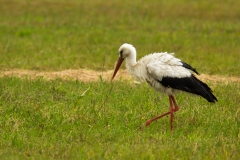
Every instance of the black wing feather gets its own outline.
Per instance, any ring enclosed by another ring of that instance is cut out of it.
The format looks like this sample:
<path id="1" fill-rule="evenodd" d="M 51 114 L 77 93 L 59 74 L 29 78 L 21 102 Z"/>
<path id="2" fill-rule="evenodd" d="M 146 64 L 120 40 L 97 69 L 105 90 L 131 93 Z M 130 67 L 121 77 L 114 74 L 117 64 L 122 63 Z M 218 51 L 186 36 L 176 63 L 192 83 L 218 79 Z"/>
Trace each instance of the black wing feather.
<path id="1" fill-rule="evenodd" d="M 203 82 L 198 79 L 192 74 L 190 77 L 177 78 L 167 77 L 163 77 L 161 81 L 159 81 L 163 86 L 167 87 L 171 87 L 171 88 L 184 91 L 198 95 L 199 95 L 206 99 L 207 101 L 212 102 L 218 101 L 216 97 L 212 94 L 212 90 L 211 89 L 207 84 Z"/>

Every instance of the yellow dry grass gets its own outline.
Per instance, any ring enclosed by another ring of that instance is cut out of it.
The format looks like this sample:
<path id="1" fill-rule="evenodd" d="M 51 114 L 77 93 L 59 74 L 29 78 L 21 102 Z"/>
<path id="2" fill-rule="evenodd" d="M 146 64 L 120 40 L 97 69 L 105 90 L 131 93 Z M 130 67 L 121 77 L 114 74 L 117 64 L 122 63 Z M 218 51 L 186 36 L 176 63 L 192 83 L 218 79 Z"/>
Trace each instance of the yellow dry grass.
<path id="1" fill-rule="evenodd" d="M 47 80 L 51 80 L 59 78 L 67 80 L 71 80 L 72 79 L 81 81 L 86 82 L 96 81 L 100 79 L 101 76 L 103 80 L 110 80 L 113 73 L 113 70 L 103 71 L 97 71 L 85 69 L 66 70 L 60 71 L 52 71 L 54 72 L 28 70 L 16 69 L 12 70 L 10 70 L 0 71 L 0 77 L 5 77 L 3 76 L 12 77 L 16 77 L 23 78 L 25 77 L 33 79 L 36 78 L 41 77 Z M 227 77 L 216 75 L 212 75 L 202 74 L 198 76 L 197 77 L 203 81 L 210 81 L 214 83 L 223 82 L 227 83 L 230 82 L 240 82 L 240 78 L 236 77 Z M 131 76 L 128 74 L 126 70 L 119 70 L 119 71 L 115 79 L 118 80 L 133 80 Z"/>

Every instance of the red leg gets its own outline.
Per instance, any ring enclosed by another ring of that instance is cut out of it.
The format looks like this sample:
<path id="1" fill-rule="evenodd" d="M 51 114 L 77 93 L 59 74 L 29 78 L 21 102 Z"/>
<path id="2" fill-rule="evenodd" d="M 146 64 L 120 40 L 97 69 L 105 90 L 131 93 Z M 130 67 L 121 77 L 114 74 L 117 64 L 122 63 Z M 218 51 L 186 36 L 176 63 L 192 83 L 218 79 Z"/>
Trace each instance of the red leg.
<path id="1" fill-rule="evenodd" d="M 174 97 L 171 95 L 170 96 L 174 105 L 175 106 L 174 111 L 175 112 L 179 110 L 179 108 L 176 102 Z"/>
<path id="2" fill-rule="evenodd" d="M 150 125 L 151 123 L 152 122 L 156 120 L 169 114 L 171 113 L 169 112 L 166 113 L 151 119 L 146 122 L 146 127 Z"/>
<path id="3" fill-rule="evenodd" d="M 171 95 L 169 95 L 170 109 L 170 127 L 171 131 L 173 128 L 173 124 L 172 126 L 173 120 L 173 116 L 174 118 L 173 112 L 174 114 L 174 109 L 172 103 L 172 99 Z"/>
<path id="4" fill-rule="evenodd" d="M 171 113 L 172 111 L 171 116 L 172 114 L 170 122 L 171 127 L 170 125 L 171 131 L 173 129 L 172 125 L 173 119 L 173 113 L 179 110 L 178 106 L 175 100 L 174 96 L 170 95 L 169 94 L 169 99 L 171 99 L 170 102 L 170 106 L 172 101 L 173 103 L 175 108 L 171 108 L 170 111 Z"/>
<path id="5" fill-rule="evenodd" d="M 148 126 L 154 121 L 167 115 L 170 114 L 170 127 L 172 131 L 173 125 L 172 126 L 173 119 L 173 115 L 174 117 L 173 113 L 177 111 L 179 110 L 177 109 L 179 109 L 177 104 L 173 96 L 171 95 L 169 95 L 170 109 L 170 111 L 166 113 L 159 116 L 155 117 L 151 119 L 146 122 L 146 127 Z M 174 103 L 174 108 L 173 106 Z"/>

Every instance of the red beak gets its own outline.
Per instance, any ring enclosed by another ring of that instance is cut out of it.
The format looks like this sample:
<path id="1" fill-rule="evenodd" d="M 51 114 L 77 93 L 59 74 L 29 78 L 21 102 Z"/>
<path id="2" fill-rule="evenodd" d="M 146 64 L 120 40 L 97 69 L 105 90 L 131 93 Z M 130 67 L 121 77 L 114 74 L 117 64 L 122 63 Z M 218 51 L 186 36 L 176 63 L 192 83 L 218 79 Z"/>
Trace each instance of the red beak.
<path id="1" fill-rule="evenodd" d="M 114 73 L 111 80 L 113 80 L 113 79 L 115 76 L 122 63 L 124 59 L 125 58 L 119 57 L 118 61 L 115 68 Z"/>

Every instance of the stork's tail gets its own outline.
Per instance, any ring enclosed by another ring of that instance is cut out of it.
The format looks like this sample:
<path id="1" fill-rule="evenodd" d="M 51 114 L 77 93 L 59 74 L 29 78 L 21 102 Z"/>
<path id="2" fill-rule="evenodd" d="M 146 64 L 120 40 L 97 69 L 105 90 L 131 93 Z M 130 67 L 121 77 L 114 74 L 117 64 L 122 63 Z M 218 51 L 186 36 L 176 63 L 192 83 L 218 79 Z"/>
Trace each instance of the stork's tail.
<path id="1" fill-rule="evenodd" d="M 213 94 L 211 89 L 207 84 L 203 82 L 198 79 L 192 74 L 190 77 L 177 78 L 169 77 L 163 77 L 161 81 L 159 81 L 162 85 L 166 87 L 170 87 L 176 89 L 191 93 L 201 96 L 207 100 L 209 102 L 213 102 L 214 104 L 217 100 L 218 101 L 216 97 Z"/>
<path id="2" fill-rule="evenodd" d="M 212 92 L 213 92 L 211 88 L 205 83 L 196 78 L 193 74 L 190 79 L 191 82 L 189 82 L 191 86 L 192 85 L 195 87 L 193 88 L 188 91 L 186 89 L 186 91 L 191 93 L 196 94 L 203 97 L 204 98 L 209 102 L 211 102 L 216 103 L 214 102 L 218 101 L 216 97 L 214 96 Z"/>
<path id="3" fill-rule="evenodd" d="M 193 74 L 192 77 L 191 75 L 192 80 L 196 82 L 195 84 L 197 85 L 196 92 L 195 94 L 199 95 L 206 99 L 209 102 L 213 102 L 214 104 L 217 100 L 218 101 L 216 97 L 214 96 L 212 92 L 213 92 L 209 86 L 205 83 L 196 78 Z"/>

